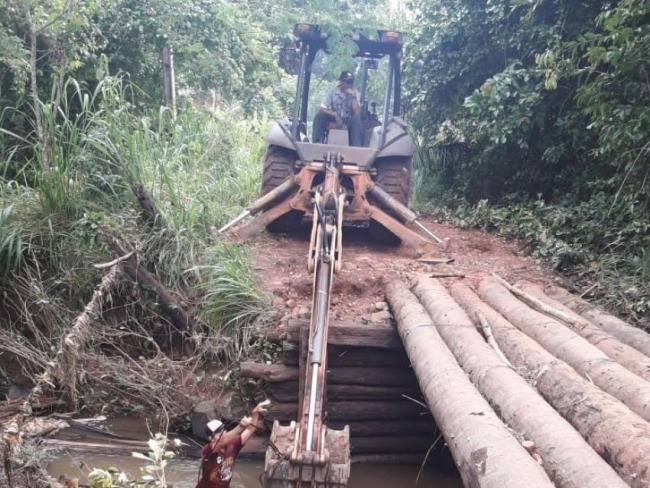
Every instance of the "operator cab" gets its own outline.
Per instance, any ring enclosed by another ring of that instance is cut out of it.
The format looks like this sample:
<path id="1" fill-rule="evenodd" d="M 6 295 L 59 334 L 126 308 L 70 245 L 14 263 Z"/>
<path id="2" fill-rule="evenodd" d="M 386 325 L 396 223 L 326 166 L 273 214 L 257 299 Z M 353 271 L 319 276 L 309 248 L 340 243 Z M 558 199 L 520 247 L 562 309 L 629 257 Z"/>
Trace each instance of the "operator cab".
<path id="1" fill-rule="evenodd" d="M 402 34 L 400 32 L 379 30 L 376 34 L 376 38 L 372 39 L 358 32 L 352 35 L 352 39 L 358 47 L 354 57 L 362 60 L 357 70 L 361 84 L 356 88 L 360 95 L 361 115 L 364 131 L 363 147 L 379 150 L 385 145 L 390 123 L 394 117 L 399 117 L 400 111 Z M 298 79 L 292 119 L 286 120 L 286 127 L 294 143 L 309 143 L 305 133 L 308 120 L 309 96 L 312 70 L 317 54 L 322 51 L 327 53 L 327 34 L 323 33 L 318 25 L 306 24 L 296 24 L 294 31 L 297 41 L 282 48 L 280 56 L 280 65 L 286 72 L 298 75 Z M 379 60 L 388 59 L 386 70 L 383 106 L 378 108 L 376 102 L 368 100 L 369 72 L 379 68 Z M 343 129 L 330 129 L 326 143 L 335 146 L 349 146 L 348 131 Z"/>

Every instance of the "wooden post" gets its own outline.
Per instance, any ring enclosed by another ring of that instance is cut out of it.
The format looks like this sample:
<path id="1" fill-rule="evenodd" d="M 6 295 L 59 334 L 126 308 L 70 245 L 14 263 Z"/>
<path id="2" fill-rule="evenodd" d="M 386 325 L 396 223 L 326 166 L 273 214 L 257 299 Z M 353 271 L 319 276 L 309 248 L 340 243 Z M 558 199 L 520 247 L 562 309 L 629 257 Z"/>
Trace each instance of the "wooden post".
<path id="1" fill-rule="evenodd" d="M 173 120 L 176 118 L 176 101 L 175 80 L 173 62 L 173 50 L 167 46 L 163 48 L 162 55 L 163 81 L 163 89 L 164 105 L 171 108 Z"/>

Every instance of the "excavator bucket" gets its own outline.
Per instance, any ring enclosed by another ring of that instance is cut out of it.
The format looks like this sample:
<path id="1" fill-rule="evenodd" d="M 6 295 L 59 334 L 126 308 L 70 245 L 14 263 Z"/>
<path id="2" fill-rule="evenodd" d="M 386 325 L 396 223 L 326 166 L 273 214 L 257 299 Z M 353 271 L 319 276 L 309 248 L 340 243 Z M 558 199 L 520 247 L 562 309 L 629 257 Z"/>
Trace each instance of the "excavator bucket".
<path id="1" fill-rule="evenodd" d="M 324 446 L 320 453 L 302 453 L 295 455 L 299 429 L 298 425 L 294 421 L 288 426 L 281 426 L 277 420 L 274 424 L 265 460 L 264 484 L 265 488 L 345 488 L 350 474 L 350 444 L 349 427 L 337 431 L 323 426 Z"/>

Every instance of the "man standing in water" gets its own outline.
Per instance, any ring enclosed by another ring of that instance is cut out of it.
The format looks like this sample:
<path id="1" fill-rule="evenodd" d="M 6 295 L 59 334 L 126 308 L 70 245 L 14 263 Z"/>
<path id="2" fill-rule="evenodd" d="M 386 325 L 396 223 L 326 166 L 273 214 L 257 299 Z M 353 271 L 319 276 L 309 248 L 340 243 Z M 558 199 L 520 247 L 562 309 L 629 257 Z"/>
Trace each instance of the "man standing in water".
<path id="1" fill-rule="evenodd" d="M 218 420 L 211 420 L 207 425 L 209 441 L 201 450 L 200 480 L 195 488 L 229 488 L 236 458 L 242 448 L 251 437 L 260 424 L 262 414 L 267 412 L 266 407 L 270 406 L 270 400 L 264 400 L 253 409 L 251 417 L 243 417 L 238 426 L 229 431 L 225 431 L 225 424 Z"/>

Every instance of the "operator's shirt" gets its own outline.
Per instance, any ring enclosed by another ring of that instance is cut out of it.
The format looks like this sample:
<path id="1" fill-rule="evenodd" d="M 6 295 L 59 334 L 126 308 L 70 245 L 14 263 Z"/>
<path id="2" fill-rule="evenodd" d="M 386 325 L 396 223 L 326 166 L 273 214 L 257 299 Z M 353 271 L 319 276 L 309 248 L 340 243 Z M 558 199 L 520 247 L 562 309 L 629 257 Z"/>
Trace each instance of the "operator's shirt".
<path id="1" fill-rule="evenodd" d="M 321 106 L 328 110 L 333 111 L 337 113 L 342 123 L 347 124 L 352 116 L 352 99 L 342 91 L 339 85 L 337 83 L 326 95 Z M 357 100 L 360 100 L 359 93 L 355 90 Z"/>
<path id="2" fill-rule="evenodd" d="M 229 488 L 233 473 L 236 458 L 242 447 L 242 440 L 239 434 L 227 445 L 223 451 L 217 453 L 213 452 L 209 443 L 204 446 L 201 451 L 201 464 L 202 476 L 196 488 Z"/>

